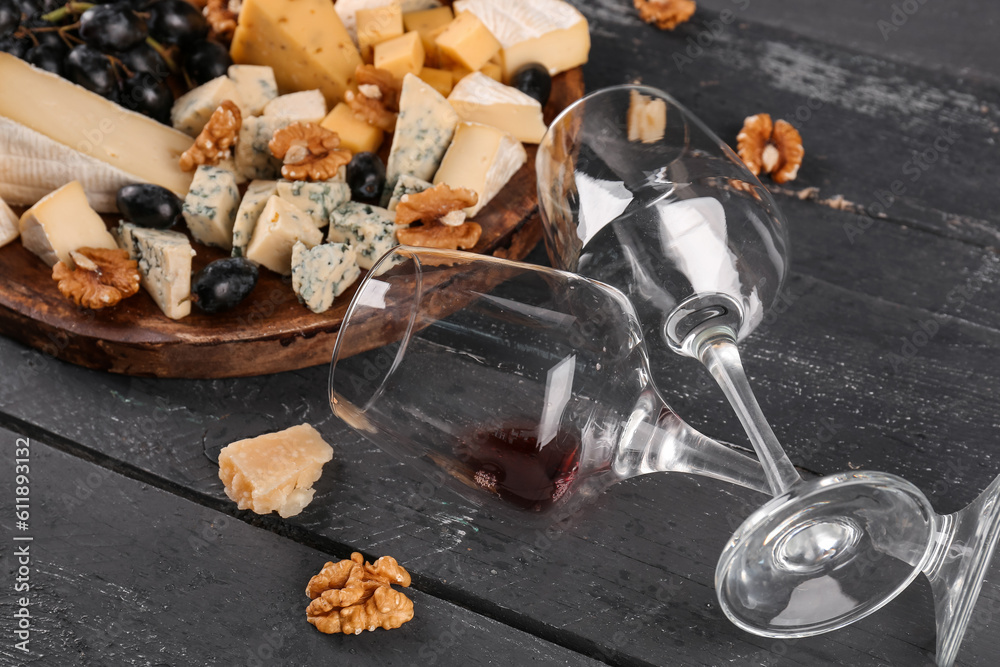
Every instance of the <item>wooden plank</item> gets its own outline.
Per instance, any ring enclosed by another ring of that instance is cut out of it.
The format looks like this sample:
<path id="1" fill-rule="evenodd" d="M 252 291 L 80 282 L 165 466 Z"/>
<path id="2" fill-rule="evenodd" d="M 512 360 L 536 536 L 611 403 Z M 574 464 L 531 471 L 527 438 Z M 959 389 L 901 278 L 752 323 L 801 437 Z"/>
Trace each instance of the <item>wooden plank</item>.
<path id="1" fill-rule="evenodd" d="M 344 553 L 329 554 L 306 547 L 51 448 L 39 440 L 31 440 L 31 517 L 27 534 L 31 561 L 29 600 L 33 626 L 27 656 L 5 641 L 0 648 L 0 662 L 35 665 L 75 664 L 128 665 L 297 665 L 346 661 L 353 665 L 481 665 L 510 664 L 599 665 L 596 661 L 518 631 L 410 587 L 405 592 L 414 601 L 415 619 L 398 629 L 359 636 L 323 635 L 306 622 L 304 584 L 328 561 L 348 556 Z M 7 459 L 0 488 L 5 497 L 13 498 L 14 480 L 12 459 Z M 12 582 L 19 562 L 5 547 L 1 571 Z M 0 439 L 11 453 L 20 433 L 0 428 Z"/>

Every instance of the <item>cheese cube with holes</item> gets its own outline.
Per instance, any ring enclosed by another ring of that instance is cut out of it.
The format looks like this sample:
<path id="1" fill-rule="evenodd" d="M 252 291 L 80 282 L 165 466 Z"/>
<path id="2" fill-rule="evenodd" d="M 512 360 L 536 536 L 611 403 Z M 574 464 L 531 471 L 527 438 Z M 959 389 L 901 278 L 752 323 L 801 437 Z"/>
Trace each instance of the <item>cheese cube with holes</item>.
<path id="1" fill-rule="evenodd" d="M 416 75 L 408 74 L 403 81 L 400 103 L 400 111 L 386 168 L 386 184 L 382 201 L 386 204 L 397 181 L 403 173 L 425 180 L 430 180 L 434 175 L 454 135 L 455 127 L 459 120 L 458 115 L 444 97 Z"/>
<path id="2" fill-rule="evenodd" d="M 362 62 L 354 43 L 329 0 L 243 0 L 230 50 L 234 63 L 272 66 L 279 89 L 282 93 L 319 89 L 329 104 L 335 104 L 354 83 L 355 70 Z"/>
<path id="3" fill-rule="evenodd" d="M 230 170 L 208 165 L 201 165 L 197 169 L 190 189 L 183 203 L 183 215 L 192 236 L 198 242 L 231 251 L 232 245 L 233 229 L 240 202 L 239 191 L 235 174 Z"/>
<path id="4" fill-rule="evenodd" d="M 396 227 L 393 216 L 388 210 L 376 206 L 349 201 L 344 203 L 333 212 L 328 237 L 328 242 L 347 243 L 356 251 L 358 265 L 364 269 L 370 269 L 383 254 L 398 244 L 395 235 Z"/>
<path id="5" fill-rule="evenodd" d="M 358 44 L 363 59 L 367 62 L 371 61 L 373 47 L 380 43 L 400 36 L 404 34 L 403 22 L 401 6 L 396 2 L 383 6 L 358 10 L 356 14 Z"/>
<path id="6" fill-rule="evenodd" d="M 231 100 L 242 110 L 244 105 L 235 84 L 232 79 L 224 75 L 205 83 L 193 89 L 176 100 L 171 111 L 171 122 L 173 127 L 192 136 L 197 136 L 202 130 L 217 107 L 225 100 Z"/>
<path id="7" fill-rule="evenodd" d="M 459 64 L 473 71 L 477 71 L 486 64 L 489 60 L 500 52 L 501 44 L 497 39 L 477 16 L 467 11 L 460 11 L 452 22 L 437 37 L 435 41 L 442 57 Z"/>
<path id="8" fill-rule="evenodd" d="M 333 449 L 310 424 L 302 424 L 279 432 L 242 440 L 227 445 L 219 454 L 219 476 L 224 484 L 227 497 L 236 502 L 240 510 L 250 509 L 258 514 L 277 513 L 285 519 L 298 514 L 312 501 L 315 493 L 313 485 L 321 477 L 323 465 L 333 459 Z"/>
<path id="9" fill-rule="evenodd" d="M 137 263 L 142 285 L 167 317 L 173 319 L 180 319 L 189 315 L 192 310 L 190 304 L 192 261 L 195 252 L 185 234 L 168 230 L 160 230 L 140 227 L 131 223 L 121 222 L 118 229 L 119 243 Z"/>
<path id="10" fill-rule="evenodd" d="M 476 191 L 479 197 L 477 204 L 464 209 L 468 217 L 474 217 L 503 187 L 526 162 L 527 156 L 523 145 L 513 136 L 497 128 L 481 124 L 463 122 L 458 124 L 453 142 L 449 148 L 433 181 L 435 185 L 445 183 L 452 187 L 464 187 Z"/>
<path id="11" fill-rule="evenodd" d="M 458 0 L 453 4 L 456 12 L 467 11 L 477 16 L 501 44 L 501 61 L 505 81 L 509 80 L 522 65 L 537 62 L 547 67 L 552 75 L 577 67 L 587 62 L 590 48 L 590 35 L 586 18 L 570 4 L 561 0 L 508 0 L 504 3 L 493 0 Z"/>
<path id="12" fill-rule="evenodd" d="M 398 180 L 395 187 L 392 192 L 387 208 L 388 211 L 395 211 L 398 204 L 404 195 L 422 192 L 432 187 L 432 183 L 406 174 L 404 174 Z"/>
<path id="13" fill-rule="evenodd" d="M 292 254 L 292 287 L 300 302 L 316 313 L 326 312 L 332 305 L 335 299 L 354 283 L 360 275 L 355 249 L 349 245 L 342 243 L 326 243 L 310 248 L 301 243 L 295 243 Z"/>
<path id="14" fill-rule="evenodd" d="M 295 242 L 300 241 L 310 248 L 323 242 L 323 235 L 308 215 L 292 204 L 275 195 L 268 199 L 254 229 L 251 240 L 245 251 L 245 257 L 283 275 L 291 275 L 291 254 Z"/>
<path id="15" fill-rule="evenodd" d="M 520 141 L 526 143 L 539 143 L 544 135 L 547 128 L 544 122 L 540 103 L 535 99 L 512 87 L 504 85 L 481 73 L 475 72 L 467 76 L 458 83 L 449 97 L 448 101 L 464 121 L 480 123 L 501 129 L 511 134 Z"/>
<path id="16" fill-rule="evenodd" d="M 290 123 L 282 118 L 260 116 L 262 117 L 248 117 L 243 119 L 234 153 L 235 167 L 241 177 L 249 180 L 260 179 L 275 179 L 280 172 L 281 162 L 273 157 L 268 145 L 275 132 Z"/>
<path id="17" fill-rule="evenodd" d="M 68 265 L 74 266 L 69 253 L 82 247 L 105 248 L 117 248 L 114 237 L 109 233 L 102 219 L 88 204 L 84 190 L 79 181 L 72 181 L 43 198 L 21 215 L 18 228 L 24 247 L 38 256 L 51 267 L 61 260 Z"/>
<path id="18" fill-rule="evenodd" d="M 337 104 L 321 122 L 320 125 L 337 133 L 342 147 L 354 153 L 363 152 L 375 152 L 381 146 L 384 134 L 382 130 L 356 118 L 348 104 L 342 102 Z"/>
<path id="19" fill-rule="evenodd" d="M 318 229 L 328 226 L 330 216 L 334 209 L 350 199 L 350 190 L 346 183 L 334 180 L 317 182 L 280 180 L 277 184 L 277 193 L 279 197 L 291 203 L 310 216 Z"/>
<path id="20" fill-rule="evenodd" d="M 264 107 L 263 116 L 281 119 L 287 123 L 296 122 L 320 122 L 327 114 L 326 102 L 320 90 L 307 90 L 280 96 L 272 100 Z"/>
<path id="21" fill-rule="evenodd" d="M 390 40 L 377 44 L 374 48 L 374 67 L 391 72 L 395 78 L 402 79 L 408 74 L 418 74 L 424 65 L 425 55 L 424 49 L 418 33 L 411 32 Z"/>
<path id="22" fill-rule="evenodd" d="M 20 235 L 18 218 L 4 200 L 0 198 L 0 248 L 19 236 Z"/>
<path id="23" fill-rule="evenodd" d="M 254 180 L 248 186 L 239 207 L 233 229 L 233 241 L 232 256 L 237 257 L 243 256 L 251 239 L 258 220 L 269 198 L 277 193 L 277 182 L 272 180 Z"/>
<path id="24" fill-rule="evenodd" d="M 278 96 L 277 86 L 273 70 L 270 66 L 244 65 L 233 65 L 228 68 L 228 76 L 234 83 L 239 94 L 242 104 L 241 110 L 245 116 L 256 116 L 261 114 L 265 106 L 272 100 Z"/>

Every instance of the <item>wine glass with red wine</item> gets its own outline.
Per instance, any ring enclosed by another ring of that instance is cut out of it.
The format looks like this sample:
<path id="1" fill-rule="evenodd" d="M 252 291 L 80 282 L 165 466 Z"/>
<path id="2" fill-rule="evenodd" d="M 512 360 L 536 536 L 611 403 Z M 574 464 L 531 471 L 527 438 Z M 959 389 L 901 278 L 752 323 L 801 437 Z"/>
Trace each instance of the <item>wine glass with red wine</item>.
<path id="1" fill-rule="evenodd" d="M 387 452 L 420 469 L 439 485 L 452 487 L 474 503 L 527 511 L 519 516 L 544 514 L 546 523 L 574 514 L 579 505 L 620 480 L 644 473 L 664 471 L 696 473 L 763 491 L 768 487 L 758 462 L 694 431 L 667 406 L 651 382 L 639 324 L 628 300 L 617 290 L 573 274 L 492 257 L 452 251 L 398 247 L 383 257 L 358 287 L 341 326 L 329 378 L 332 411 Z"/>
<path id="2" fill-rule="evenodd" d="M 967 625 L 1000 532 L 1000 482 L 995 483 L 970 508 L 949 517 L 936 515 L 925 495 L 905 480 L 885 473 L 853 471 L 806 482 L 800 477 L 763 415 L 744 372 L 737 344 L 756 328 L 775 301 L 788 270 L 788 243 L 785 223 L 771 195 L 731 149 L 677 101 L 658 89 L 640 86 L 620 86 L 597 91 L 569 106 L 551 125 L 537 152 L 536 173 L 546 247 L 554 266 L 612 285 L 633 301 L 646 342 L 701 361 L 717 381 L 743 425 L 761 461 L 774 498 L 747 519 L 726 546 L 716 570 L 716 587 L 723 612 L 741 628 L 770 637 L 804 637 L 840 628 L 875 611 L 897 596 L 923 571 L 931 581 L 938 607 L 938 661 L 950 665 Z"/>

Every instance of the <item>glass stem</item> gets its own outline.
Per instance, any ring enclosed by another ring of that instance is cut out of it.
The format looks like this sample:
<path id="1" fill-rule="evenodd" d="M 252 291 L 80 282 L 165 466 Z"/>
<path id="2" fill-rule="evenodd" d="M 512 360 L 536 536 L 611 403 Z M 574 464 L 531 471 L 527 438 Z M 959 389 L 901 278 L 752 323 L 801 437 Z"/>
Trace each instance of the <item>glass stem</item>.
<path id="1" fill-rule="evenodd" d="M 801 479 L 767 422 L 753 393 L 743 367 L 734 336 L 728 327 L 714 327 L 698 333 L 693 348 L 702 362 L 720 386 L 743 426 L 763 466 L 772 494 L 779 495 L 799 483 Z"/>

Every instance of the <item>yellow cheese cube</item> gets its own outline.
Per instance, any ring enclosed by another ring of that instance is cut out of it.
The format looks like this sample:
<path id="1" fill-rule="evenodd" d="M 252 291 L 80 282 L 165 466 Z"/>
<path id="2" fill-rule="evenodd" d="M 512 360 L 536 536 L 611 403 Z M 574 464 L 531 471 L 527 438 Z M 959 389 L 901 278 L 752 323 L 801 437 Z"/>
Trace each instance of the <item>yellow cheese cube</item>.
<path id="1" fill-rule="evenodd" d="M 436 64 L 437 50 L 434 40 L 453 19 L 453 13 L 451 7 L 445 6 L 427 10 L 407 13 L 403 15 L 403 21 L 406 31 L 413 31 L 419 33 L 425 50 L 427 61 L 432 64 Z"/>
<path id="2" fill-rule="evenodd" d="M 341 142 L 341 146 L 354 153 L 369 151 L 376 152 L 384 139 L 382 130 L 356 118 L 348 105 L 342 102 L 336 105 L 333 109 L 320 123 L 320 125 L 337 133 Z"/>
<path id="3" fill-rule="evenodd" d="M 441 94 L 446 97 L 451 93 L 454 83 L 452 72 L 446 70 L 424 67 L 420 72 L 418 76 Z"/>
<path id="4" fill-rule="evenodd" d="M 363 61 L 351 38 L 329 0 L 244 0 L 230 50 L 234 62 L 241 64 L 266 65 L 272 67 L 279 90 L 282 94 L 298 91 L 320 89 L 330 106 L 341 100 L 347 89 L 354 87 L 354 72 Z"/>
<path id="5" fill-rule="evenodd" d="M 390 72 L 398 79 L 403 79 L 406 74 L 419 74 L 424 64 L 425 52 L 418 33 L 411 32 L 376 45 L 374 53 L 374 64 L 376 68 L 384 69 Z"/>
<path id="6" fill-rule="evenodd" d="M 466 11 L 458 14 L 453 22 L 437 37 L 436 42 L 443 55 L 471 70 L 477 71 L 501 50 L 501 44 L 483 23 L 473 14 Z"/>
<path id="7" fill-rule="evenodd" d="M 370 62 L 373 54 L 373 47 L 377 44 L 400 36 L 404 33 L 401 7 L 397 2 L 383 7 L 358 10 L 356 14 L 358 42 L 362 57 L 366 62 Z"/>
<path id="8" fill-rule="evenodd" d="M 448 58 L 442 55 L 436 41 L 438 36 L 444 32 L 450 23 L 438 27 L 424 33 L 420 33 L 422 42 L 425 49 L 425 64 L 434 67 L 442 67 L 450 62 Z"/>
<path id="9" fill-rule="evenodd" d="M 496 63 L 490 62 L 484 65 L 480 71 L 485 75 L 499 82 L 502 82 L 502 69 L 500 65 Z"/>

